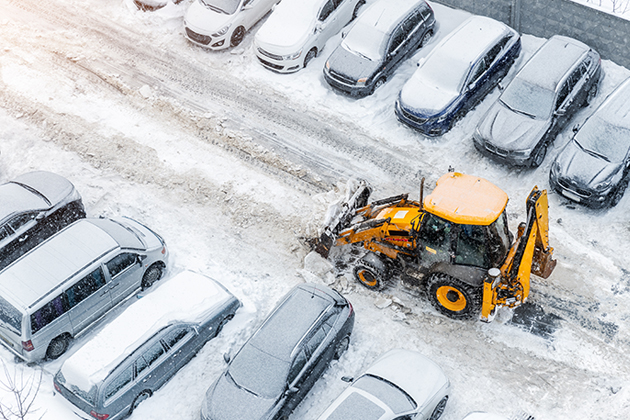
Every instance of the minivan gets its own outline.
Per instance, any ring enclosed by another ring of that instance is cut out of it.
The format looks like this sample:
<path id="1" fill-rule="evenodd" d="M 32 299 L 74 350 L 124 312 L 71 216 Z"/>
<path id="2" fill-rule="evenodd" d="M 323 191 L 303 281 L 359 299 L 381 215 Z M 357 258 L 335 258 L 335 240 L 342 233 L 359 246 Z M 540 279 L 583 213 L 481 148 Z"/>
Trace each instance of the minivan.
<path id="1" fill-rule="evenodd" d="M 161 277 L 166 267 L 168 252 L 162 238 L 140 223 L 128 218 L 113 219 L 99 218 L 79 219 L 40 244 L 0 272 L 0 343 L 10 350 L 15 356 L 28 362 L 35 362 L 45 358 L 56 359 L 66 351 L 70 341 L 141 287 L 147 288 Z"/>
<path id="2" fill-rule="evenodd" d="M 66 359 L 54 378 L 54 388 L 70 402 L 72 411 L 82 418 L 117 420 L 131 413 L 144 400 L 148 398 L 181 368 L 188 363 L 207 341 L 217 336 L 227 322 L 232 318 L 241 304 L 224 286 L 207 276 L 190 271 L 185 271 L 178 274 L 128 307 L 122 314 L 104 328 L 85 345 Z"/>

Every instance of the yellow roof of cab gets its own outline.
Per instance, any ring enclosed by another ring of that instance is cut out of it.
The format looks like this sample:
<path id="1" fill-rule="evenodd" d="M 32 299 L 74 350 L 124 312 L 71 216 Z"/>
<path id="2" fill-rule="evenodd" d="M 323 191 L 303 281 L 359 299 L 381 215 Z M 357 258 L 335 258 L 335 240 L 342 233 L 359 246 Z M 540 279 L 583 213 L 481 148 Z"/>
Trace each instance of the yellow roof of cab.
<path id="1" fill-rule="evenodd" d="M 508 196 L 504 191 L 485 179 L 477 177 L 454 172 L 449 172 L 441 177 L 437 182 L 434 191 L 424 199 L 424 207 L 426 211 L 457 224 L 488 225 L 495 221 L 505 209 L 508 201 Z"/>

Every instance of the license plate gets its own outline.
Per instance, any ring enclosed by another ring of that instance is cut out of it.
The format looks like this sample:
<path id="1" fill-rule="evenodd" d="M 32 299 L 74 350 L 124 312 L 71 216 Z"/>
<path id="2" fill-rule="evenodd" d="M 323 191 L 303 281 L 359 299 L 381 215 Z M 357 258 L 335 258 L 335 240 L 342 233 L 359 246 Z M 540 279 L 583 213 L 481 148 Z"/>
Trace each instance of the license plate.
<path id="1" fill-rule="evenodd" d="M 579 196 L 578 195 L 566 190 L 563 190 L 562 193 L 564 196 L 568 198 L 577 202 L 579 202 L 581 201 L 581 197 Z"/>

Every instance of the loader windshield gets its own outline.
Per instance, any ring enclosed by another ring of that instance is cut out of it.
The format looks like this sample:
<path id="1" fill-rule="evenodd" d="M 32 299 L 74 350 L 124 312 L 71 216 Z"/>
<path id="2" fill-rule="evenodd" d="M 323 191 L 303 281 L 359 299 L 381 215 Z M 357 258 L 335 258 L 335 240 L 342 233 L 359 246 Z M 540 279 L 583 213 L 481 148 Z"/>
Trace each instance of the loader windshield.
<path id="1" fill-rule="evenodd" d="M 458 230 L 457 241 L 455 251 L 455 263 L 458 264 L 480 267 L 486 269 L 494 267 L 500 267 L 505 259 L 510 246 L 509 232 L 507 226 L 507 219 L 504 212 L 495 222 L 487 226 L 481 225 L 458 225 Z"/>

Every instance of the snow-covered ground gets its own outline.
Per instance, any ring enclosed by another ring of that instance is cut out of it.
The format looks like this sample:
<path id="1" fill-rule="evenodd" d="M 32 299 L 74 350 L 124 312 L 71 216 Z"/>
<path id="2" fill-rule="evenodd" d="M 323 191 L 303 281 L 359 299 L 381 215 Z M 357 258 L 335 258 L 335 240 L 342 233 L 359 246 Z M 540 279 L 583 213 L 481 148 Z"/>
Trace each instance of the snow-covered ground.
<path id="1" fill-rule="evenodd" d="M 165 237 L 171 253 L 170 274 L 186 269 L 202 272 L 224 283 L 245 305 L 217 339 L 211 340 L 195 358 L 132 415 L 131 419 L 197 419 L 204 392 L 225 366 L 221 354 L 241 345 L 278 299 L 294 285 L 305 280 L 331 282 L 349 298 L 358 313 L 350 351 L 333 364 L 291 418 L 314 420 L 347 385 L 338 378 L 358 373 L 389 348 L 401 347 L 420 351 L 442 366 L 452 381 L 452 393 L 443 420 L 461 420 L 469 411 L 484 410 L 509 416 L 526 413 L 538 419 L 626 419 L 630 417 L 629 296 L 630 193 L 614 209 L 597 211 L 581 208 L 550 192 L 550 238 L 559 265 L 549 280 L 533 279 L 531 301 L 560 318 L 550 336 L 534 334 L 510 323 L 455 321 L 439 315 L 422 295 L 396 284 L 379 294 L 366 291 L 346 277 L 338 277 L 310 252 L 303 239 L 314 236 L 327 208 L 351 175 L 368 179 L 375 188 L 375 199 L 408 191 L 416 195 L 421 177 L 426 177 L 428 188 L 452 165 L 456 170 L 485 177 L 509 193 L 508 216 L 513 231 L 524 216 L 524 200 L 534 184 L 547 189 L 551 160 L 569 139 L 570 125 L 582 122 L 608 94 L 630 75 L 629 70 L 604 60 L 604 74 L 595 103 L 580 111 L 556 141 L 540 169 L 514 170 L 492 162 L 475 152 L 470 136 L 477 122 L 499 93 L 495 91 L 443 138 L 426 139 L 397 122 L 393 110 L 394 100 L 422 57 L 470 14 L 432 3 L 439 26 L 436 36 L 372 96 L 358 100 L 339 95 L 328 88 L 321 70 L 327 56 L 341 40 L 336 35 L 308 68 L 292 75 L 278 75 L 261 68 L 251 50 L 254 27 L 239 48 L 215 53 L 188 44 L 182 35 L 182 17 L 190 0 L 150 13 L 137 12 L 131 0 L 0 0 L 0 180 L 5 181 L 31 169 L 51 170 L 69 178 L 82 193 L 89 216 L 125 215 L 143 222 Z M 73 418 L 65 401 L 53 392 L 52 379 L 64 359 L 42 363 L 43 381 L 29 419 L 64 420 Z M 545 40 L 524 34 L 522 53 L 508 79 Z M 38 368 L 17 364 L 3 347 L 0 354 L 8 368 L 32 376 Z M 70 354 L 97 332 L 99 327 L 74 342 Z M 0 390 L 0 402 L 8 401 L 9 395 Z"/>

